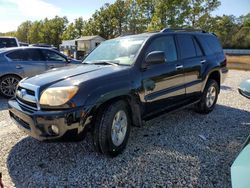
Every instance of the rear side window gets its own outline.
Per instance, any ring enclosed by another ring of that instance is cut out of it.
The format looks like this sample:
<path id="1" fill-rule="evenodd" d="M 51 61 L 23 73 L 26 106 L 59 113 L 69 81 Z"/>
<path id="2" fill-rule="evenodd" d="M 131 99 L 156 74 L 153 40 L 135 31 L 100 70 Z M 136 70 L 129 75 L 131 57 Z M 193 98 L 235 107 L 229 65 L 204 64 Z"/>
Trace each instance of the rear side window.
<path id="1" fill-rule="evenodd" d="M 196 40 L 197 39 L 193 39 L 194 45 L 195 45 L 196 53 L 197 56 L 202 56 L 203 54 L 199 45 Z"/>
<path id="2" fill-rule="evenodd" d="M 17 47 L 18 46 L 17 42 L 15 38 L 0 38 L 0 48 L 11 47 Z"/>
<path id="3" fill-rule="evenodd" d="M 44 61 L 44 59 L 42 55 L 38 49 L 27 49 L 26 51 L 25 49 L 28 61 Z"/>
<path id="4" fill-rule="evenodd" d="M 162 37 L 156 38 L 149 46 L 147 50 L 147 54 L 153 51 L 161 51 L 165 52 L 166 60 L 169 62 L 178 60 L 177 59 L 177 55 L 175 43 L 173 36 L 164 36 Z"/>
<path id="5" fill-rule="evenodd" d="M 23 49 L 25 50 L 21 49 L 23 50 L 17 50 L 6 55 L 7 57 L 13 61 L 42 61 L 44 60 L 40 52 L 38 51 L 40 50 L 34 49 Z"/>
<path id="6" fill-rule="evenodd" d="M 204 50 L 206 55 L 209 55 L 222 52 L 222 48 L 219 41 L 216 36 L 210 35 L 199 35 L 201 36 L 197 36 L 197 37 L 201 44 Z"/>
<path id="7" fill-rule="evenodd" d="M 191 35 L 177 35 L 177 39 L 179 46 L 181 57 L 183 59 L 189 58 L 196 57 L 196 50 L 194 45 L 193 38 Z"/>
<path id="8" fill-rule="evenodd" d="M 27 54 L 25 54 L 24 50 L 16 50 L 16 51 L 8 53 L 6 56 L 13 61 L 27 61 L 28 57 L 27 59 Z"/>

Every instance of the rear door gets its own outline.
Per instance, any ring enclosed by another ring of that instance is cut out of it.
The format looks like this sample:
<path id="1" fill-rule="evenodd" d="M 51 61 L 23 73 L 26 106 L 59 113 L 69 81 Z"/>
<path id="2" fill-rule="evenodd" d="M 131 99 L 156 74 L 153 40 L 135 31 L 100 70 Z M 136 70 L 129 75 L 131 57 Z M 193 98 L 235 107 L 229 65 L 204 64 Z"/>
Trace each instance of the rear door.
<path id="1" fill-rule="evenodd" d="M 191 96 L 196 97 L 200 95 L 202 84 L 202 68 L 203 66 L 206 62 L 206 60 L 201 49 L 199 44 L 193 35 L 185 33 L 181 34 L 177 34 L 177 38 L 179 49 L 180 58 L 184 68 L 185 79 L 186 95 L 187 98 Z"/>
<path id="2" fill-rule="evenodd" d="M 46 60 L 47 70 L 50 69 L 66 66 L 68 63 L 67 58 L 64 56 L 52 50 L 46 49 L 41 49 L 41 51 L 45 60 Z"/>
<path id="3" fill-rule="evenodd" d="M 184 97 L 185 93 L 184 76 L 181 62 L 178 61 L 177 56 L 176 46 L 174 38 L 171 34 L 166 36 L 161 36 L 154 39 L 148 47 L 146 52 L 145 57 L 151 52 L 156 51 L 161 51 L 165 52 L 166 62 L 162 64 L 151 65 L 146 68 L 142 74 L 142 81 L 144 92 L 144 99 L 146 106 L 146 114 L 163 110 L 169 107 L 174 105 Z"/>
<path id="4" fill-rule="evenodd" d="M 43 73 L 46 69 L 46 65 L 44 60 L 39 50 L 40 49 L 19 49 L 21 50 L 16 50 L 7 54 L 6 55 L 6 56 L 10 62 L 10 66 L 11 66 L 13 70 L 17 69 L 23 71 L 25 77 L 28 77 Z"/>

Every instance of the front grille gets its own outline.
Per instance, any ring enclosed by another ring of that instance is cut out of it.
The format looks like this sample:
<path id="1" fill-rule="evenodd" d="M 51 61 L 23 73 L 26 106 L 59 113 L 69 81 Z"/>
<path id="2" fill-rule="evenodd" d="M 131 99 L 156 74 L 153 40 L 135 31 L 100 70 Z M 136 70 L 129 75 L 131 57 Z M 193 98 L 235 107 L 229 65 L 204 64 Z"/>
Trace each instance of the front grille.
<path id="1" fill-rule="evenodd" d="M 36 94 L 37 90 L 35 86 L 29 85 L 26 84 L 28 87 L 24 86 L 26 85 L 21 83 L 19 83 L 19 87 L 18 85 L 16 92 L 16 97 L 17 101 L 20 105 L 21 106 L 30 109 L 34 110 L 38 110 L 39 108 L 38 103 L 36 98 Z"/>

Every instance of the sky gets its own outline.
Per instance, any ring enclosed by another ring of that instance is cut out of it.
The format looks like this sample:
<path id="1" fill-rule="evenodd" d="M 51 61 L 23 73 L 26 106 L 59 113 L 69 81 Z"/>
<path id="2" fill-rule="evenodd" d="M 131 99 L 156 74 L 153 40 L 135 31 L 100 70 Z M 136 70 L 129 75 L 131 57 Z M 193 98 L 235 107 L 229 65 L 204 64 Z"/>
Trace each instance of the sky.
<path id="1" fill-rule="evenodd" d="M 0 32 L 4 32 L 16 30 L 19 25 L 23 22 L 27 20 L 31 20 L 31 21 L 44 19 L 45 17 L 52 18 L 57 15 L 60 16 L 66 16 L 70 21 L 74 21 L 75 18 L 82 17 L 86 19 L 90 18 L 92 14 L 104 4 L 107 3 L 112 3 L 116 0 L 89 0 L 91 1 L 83 0 L 47 0 L 0 0 Z M 238 16 L 249 13 L 250 11 L 250 0 L 221 0 L 221 6 L 211 14 L 215 15 L 232 14 Z"/>

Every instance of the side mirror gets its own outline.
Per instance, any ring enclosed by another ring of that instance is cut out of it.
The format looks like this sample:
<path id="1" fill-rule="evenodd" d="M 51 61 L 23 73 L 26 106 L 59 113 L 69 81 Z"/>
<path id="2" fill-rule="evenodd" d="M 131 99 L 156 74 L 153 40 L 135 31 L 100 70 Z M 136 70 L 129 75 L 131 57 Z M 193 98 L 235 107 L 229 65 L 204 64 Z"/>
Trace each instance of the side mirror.
<path id="1" fill-rule="evenodd" d="M 68 57 L 66 62 L 69 63 L 71 63 L 72 59 Z"/>
<path id="2" fill-rule="evenodd" d="M 165 53 L 162 51 L 152 51 L 154 52 L 150 52 L 146 57 L 144 65 L 145 64 L 144 66 L 152 65 L 156 64 L 160 64 L 165 63 L 166 59 L 165 61 Z M 147 67 L 142 67 L 145 68 Z"/>

